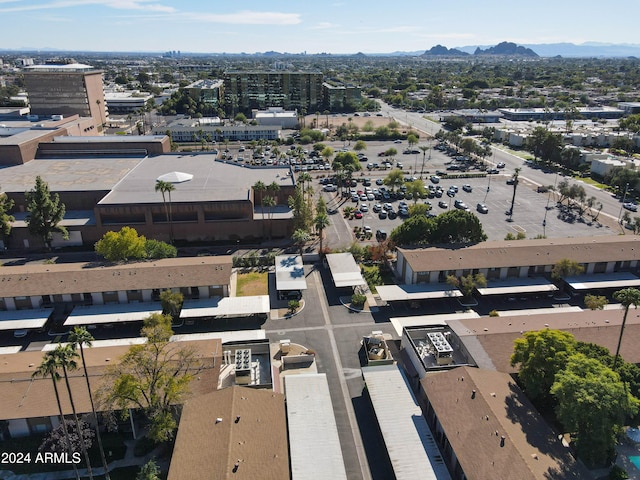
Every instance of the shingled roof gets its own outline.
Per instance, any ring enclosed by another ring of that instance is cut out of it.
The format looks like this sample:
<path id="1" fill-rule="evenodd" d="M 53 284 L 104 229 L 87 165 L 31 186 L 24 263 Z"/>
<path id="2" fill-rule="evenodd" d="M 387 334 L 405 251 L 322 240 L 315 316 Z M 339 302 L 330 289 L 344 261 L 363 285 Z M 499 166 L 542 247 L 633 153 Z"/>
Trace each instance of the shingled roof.
<path id="1" fill-rule="evenodd" d="M 0 420 L 4 420 L 53 416 L 59 415 L 51 378 L 32 378 L 33 373 L 41 363 L 44 358 L 45 353 L 41 351 L 27 351 L 0 355 Z M 221 339 L 172 342 L 171 348 L 193 347 L 205 368 L 199 371 L 196 379 L 190 383 L 191 395 L 199 395 L 213 391 L 217 388 L 219 369 L 215 368 L 213 358 L 221 355 Z M 127 352 L 129 346 L 117 346 L 113 347 L 93 347 L 84 349 L 92 390 L 95 396 L 103 383 L 103 374 L 108 365 L 118 362 L 120 357 Z M 69 379 L 77 412 L 82 413 L 92 412 L 82 368 L 78 360 L 79 369 L 69 372 Z M 71 409 L 64 385 L 59 383 L 59 389 L 64 414 L 71 414 Z"/>
<path id="2" fill-rule="evenodd" d="M 190 399 L 183 409 L 168 476 L 168 480 L 209 480 L 226 478 L 243 479 L 286 479 L 290 478 L 284 395 L 270 391 L 235 386 Z"/>
<path id="3" fill-rule="evenodd" d="M 496 268 L 519 266 L 553 265 L 560 260 L 568 258 L 579 263 L 606 261 L 619 261 L 640 260 L 640 238 L 631 235 L 541 239 L 510 241 L 496 241 L 484 242 L 469 246 L 435 247 L 408 249 L 398 248 L 414 272 L 427 271 L 443 271 L 467 269 Z"/>
<path id="4" fill-rule="evenodd" d="M 206 257 L 183 257 L 105 266 L 89 263 L 35 264 L 3 267 L 0 272 L 0 294 L 5 297 L 49 295 L 151 289 L 158 289 L 200 286 L 228 285 L 230 281 L 232 262 L 231 256 L 210 256 Z"/>
<path id="5" fill-rule="evenodd" d="M 462 367 L 451 370 L 428 375 L 421 380 L 422 385 L 439 421 L 464 472 L 466 478 L 470 480 L 483 480 L 491 478 L 509 478 L 521 480 L 532 480 L 544 478 L 553 478 L 557 480 L 591 478 L 588 474 L 561 443 L 511 377 L 507 374 L 470 367 Z"/>

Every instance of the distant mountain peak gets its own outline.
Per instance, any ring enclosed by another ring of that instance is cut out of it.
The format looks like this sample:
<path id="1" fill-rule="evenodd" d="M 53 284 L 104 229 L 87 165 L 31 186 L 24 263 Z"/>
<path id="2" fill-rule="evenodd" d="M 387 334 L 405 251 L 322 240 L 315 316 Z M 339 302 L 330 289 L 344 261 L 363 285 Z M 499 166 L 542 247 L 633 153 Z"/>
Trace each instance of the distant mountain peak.
<path id="1" fill-rule="evenodd" d="M 504 41 L 495 46 L 491 47 L 484 50 L 479 47 L 476 48 L 474 55 L 496 55 L 525 56 L 538 57 L 538 54 L 531 49 L 523 46 L 520 46 L 512 42 L 508 42 Z"/>
<path id="2" fill-rule="evenodd" d="M 470 54 L 454 48 L 450 49 L 439 44 L 424 52 L 421 56 L 466 56 Z"/>

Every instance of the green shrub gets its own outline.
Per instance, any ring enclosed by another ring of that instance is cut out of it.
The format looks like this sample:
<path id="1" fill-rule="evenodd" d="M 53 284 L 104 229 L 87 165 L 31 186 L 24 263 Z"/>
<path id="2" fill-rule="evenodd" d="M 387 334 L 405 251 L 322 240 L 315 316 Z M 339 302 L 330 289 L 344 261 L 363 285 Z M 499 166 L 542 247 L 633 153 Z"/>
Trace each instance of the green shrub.
<path id="1" fill-rule="evenodd" d="M 295 313 L 299 308 L 300 307 L 300 303 L 299 300 L 297 300 L 293 299 L 295 300 L 290 300 L 288 303 L 288 308 L 291 313 Z"/>
<path id="2" fill-rule="evenodd" d="M 362 307 L 365 304 L 366 300 L 366 296 L 362 294 L 354 293 L 351 298 L 351 302 L 352 306 L 358 307 Z"/>

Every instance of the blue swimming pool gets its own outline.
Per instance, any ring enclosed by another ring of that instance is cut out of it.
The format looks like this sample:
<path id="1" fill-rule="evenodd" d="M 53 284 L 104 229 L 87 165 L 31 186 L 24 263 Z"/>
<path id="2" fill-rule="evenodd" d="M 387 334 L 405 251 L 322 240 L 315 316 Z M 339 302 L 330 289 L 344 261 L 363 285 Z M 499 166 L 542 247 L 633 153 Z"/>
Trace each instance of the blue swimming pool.
<path id="1" fill-rule="evenodd" d="M 633 463 L 634 466 L 640 470 L 640 456 L 628 456 L 629 460 Z"/>

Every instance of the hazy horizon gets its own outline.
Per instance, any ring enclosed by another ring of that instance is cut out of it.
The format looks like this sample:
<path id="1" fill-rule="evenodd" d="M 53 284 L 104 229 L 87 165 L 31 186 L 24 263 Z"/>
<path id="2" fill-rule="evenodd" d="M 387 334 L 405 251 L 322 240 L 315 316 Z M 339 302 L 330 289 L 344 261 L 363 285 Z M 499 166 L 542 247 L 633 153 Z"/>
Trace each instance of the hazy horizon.
<path id="1" fill-rule="evenodd" d="M 639 45 L 635 34 L 636 20 L 640 15 L 640 4 L 614 0 L 604 5 L 594 0 L 555 2 L 549 0 L 513 2 L 506 7 L 502 1 L 473 2 L 465 0 L 443 4 L 427 1 L 410 0 L 394 5 L 393 11 L 387 4 L 357 0 L 330 3 L 246 0 L 239 9 L 233 2 L 218 3 L 205 0 L 0 0 L 0 13 L 3 19 L 3 50 L 48 50 L 102 52 L 150 52 L 179 51 L 191 53 L 251 53 L 273 51 L 285 53 L 378 54 L 382 53 L 424 51 L 438 44 L 453 48 L 475 45 L 494 45 L 505 40 L 522 45 L 558 43 L 597 43 Z"/>

